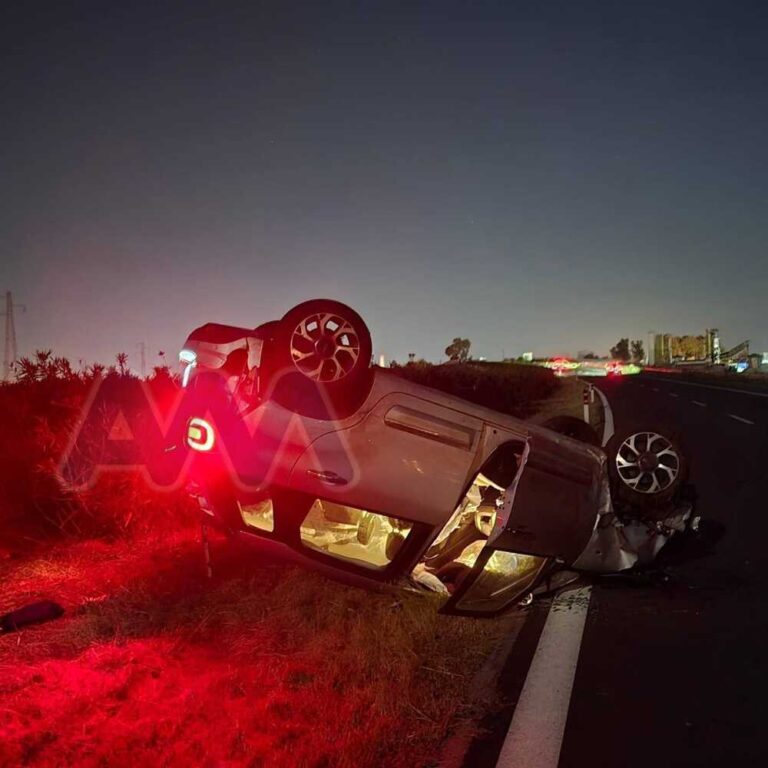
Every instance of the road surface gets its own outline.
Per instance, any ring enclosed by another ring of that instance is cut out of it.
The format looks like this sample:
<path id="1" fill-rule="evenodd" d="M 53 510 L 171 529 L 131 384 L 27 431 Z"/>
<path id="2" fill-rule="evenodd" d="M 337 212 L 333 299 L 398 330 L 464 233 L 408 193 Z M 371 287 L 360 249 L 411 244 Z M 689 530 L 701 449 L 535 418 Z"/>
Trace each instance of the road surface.
<path id="1" fill-rule="evenodd" d="M 714 555 L 675 568 L 675 581 L 665 586 L 630 587 L 598 581 L 593 585 L 583 632 L 576 637 L 580 650 L 570 693 L 558 763 L 561 768 L 677 766 L 768 765 L 768 737 L 763 703 L 768 695 L 768 420 L 768 397 L 701 386 L 665 379 L 639 376 L 595 382 L 609 399 L 617 431 L 651 426 L 678 433 L 690 460 L 691 478 L 700 492 L 699 513 L 722 522 L 727 530 Z M 531 664 L 543 618 L 533 614 L 527 642 L 515 646 L 504 679 L 509 707 L 489 723 L 492 733 L 471 748 L 464 765 L 502 765 L 499 756 L 525 676 L 522 666 L 530 671 Z M 516 768 L 551 766 L 543 749 L 538 757 L 517 761 Z"/>

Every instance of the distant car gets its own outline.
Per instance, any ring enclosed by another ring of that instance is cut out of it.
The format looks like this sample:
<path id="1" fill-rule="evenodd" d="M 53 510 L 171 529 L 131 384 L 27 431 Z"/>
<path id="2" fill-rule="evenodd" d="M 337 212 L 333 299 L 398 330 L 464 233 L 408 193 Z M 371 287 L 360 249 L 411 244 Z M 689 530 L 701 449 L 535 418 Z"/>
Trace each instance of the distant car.
<path id="1" fill-rule="evenodd" d="M 545 365 L 550 368 L 556 376 L 563 376 L 573 374 L 580 367 L 580 363 L 563 357 L 554 358 Z"/>
<path id="2" fill-rule="evenodd" d="M 369 330 L 356 311 L 338 302 L 322 299 L 300 303 L 279 320 L 250 329 L 208 323 L 190 334 L 180 355 L 191 398 L 184 442 L 194 458 L 191 489 L 207 518 L 233 536 L 247 538 L 284 555 L 358 582 L 394 582 L 427 587 L 449 595 L 443 612 L 488 616 L 515 605 L 545 579 L 562 570 L 615 571 L 651 559 L 674 530 L 685 528 L 693 510 L 679 499 L 685 473 L 683 458 L 673 441 L 654 431 L 617 436 L 607 456 L 589 426 L 568 417 L 540 427 L 411 382 L 389 371 L 371 366 L 372 346 Z"/>
<path id="3" fill-rule="evenodd" d="M 612 361 L 607 363 L 606 364 L 605 368 L 607 376 L 621 376 L 623 373 L 623 367 L 621 362 L 617 361 Z"/>

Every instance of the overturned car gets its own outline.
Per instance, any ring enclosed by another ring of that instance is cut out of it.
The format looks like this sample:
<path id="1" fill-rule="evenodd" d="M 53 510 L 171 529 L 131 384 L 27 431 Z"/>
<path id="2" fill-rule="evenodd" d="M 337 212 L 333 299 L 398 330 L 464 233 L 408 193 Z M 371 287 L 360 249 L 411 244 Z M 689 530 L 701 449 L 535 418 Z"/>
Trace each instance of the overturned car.
<path id="1" fill-rule="evenodd" d="M 559 419 L 547 426 L 537 426 L 411 382 L 391 372 L 371 365 L 372 337 L 357 312 L 338 302 L 321 299 L 301 303 L 280 319 L 252 329 L 209 324 L 192 331 L 182 350 L 183 382 L 191 396 L 183 443 L 194 456 L 191 488 L 206 518 L 226 532 L 348 579 L 369 584 L 386 582 L 427 588 L 446 594 L 443 612 L 471 615 L 493 615 L 519 604 L 525 596 L 566 572 L 617 572 L 652 561 L 671 536 L 696 525 L 682 455 L 673 440 L 654 430 L 616 436 L 605 449 L 576 420 Z"/>

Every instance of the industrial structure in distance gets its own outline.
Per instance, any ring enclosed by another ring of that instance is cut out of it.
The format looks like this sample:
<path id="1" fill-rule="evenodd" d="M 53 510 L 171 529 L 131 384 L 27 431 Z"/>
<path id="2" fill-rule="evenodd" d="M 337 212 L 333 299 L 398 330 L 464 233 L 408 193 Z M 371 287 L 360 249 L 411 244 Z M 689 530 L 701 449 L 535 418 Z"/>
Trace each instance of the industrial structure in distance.
<path id="1" fill-rule="evenodd" d="M 654 334 L 652 364 L 657 365 L 673 364 L 696 365 L 723 365 L 743 369 L 749 367 L 759 367 L 762 362 L 762 355 L 750 355 L 749 340 L 743 341 L 729 349 L 722 351 L 718 328 L 706 329 L 704 335 L 690 335 Z"/>

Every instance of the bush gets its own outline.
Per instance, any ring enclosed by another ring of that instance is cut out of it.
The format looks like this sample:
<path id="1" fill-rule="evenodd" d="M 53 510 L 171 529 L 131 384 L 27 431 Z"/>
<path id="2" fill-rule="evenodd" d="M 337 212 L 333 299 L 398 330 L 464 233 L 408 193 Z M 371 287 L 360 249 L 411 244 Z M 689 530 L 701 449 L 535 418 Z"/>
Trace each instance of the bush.
<path id="1" fill-rule="evenodd" d="M 550 369 L 536 366 L 508 363 L 487 363 L 475 362 L 434 365 L 420 361 L 419 363 L 393 367 L 392 372 L 416 383 L 454 395 L 471 402 L 519 418 L 526 418 L 534 412 L 537 403 L 551 396 L 558 388 L 560 383 Z"/>
<path id="2" fill-rule="evenodd" d="M 66 359 L 53 357 L 50 352 L 38 352 L 33 359 L 23 359 L 16 364 L 17 382 L 0 385 L 0 414 L 4 428 L 0 434 L 0 535 L 17 543 L 20 537 L 36 540 L 59 536 L 119 536 L 196 519 L 190 512 L 189 501 L 184 493 L 156 492 L 147 486 L 142 475 L 136 472 L 112 472 L 102 475 L 88 490 L 78 491 L 67 488 L 58 475 L 59 465 L 97 377 L 106 371 L 101 365 L 75 373 Z M 165 395 L 176 386 L 167 372 L 160 369 L 148 381 L 154 393 Z M 105 374 L 117 388 L 133 380 L 129 374 L 109 369 Z"/>

